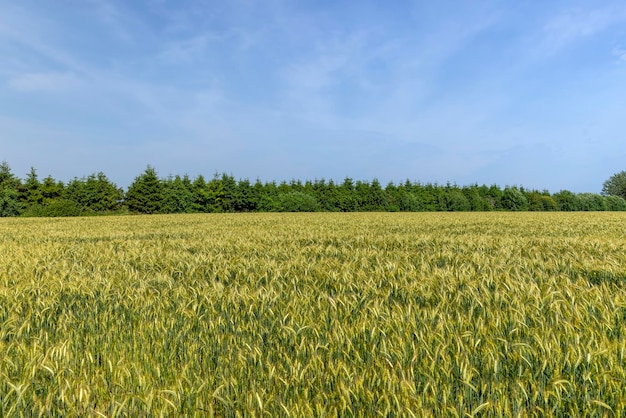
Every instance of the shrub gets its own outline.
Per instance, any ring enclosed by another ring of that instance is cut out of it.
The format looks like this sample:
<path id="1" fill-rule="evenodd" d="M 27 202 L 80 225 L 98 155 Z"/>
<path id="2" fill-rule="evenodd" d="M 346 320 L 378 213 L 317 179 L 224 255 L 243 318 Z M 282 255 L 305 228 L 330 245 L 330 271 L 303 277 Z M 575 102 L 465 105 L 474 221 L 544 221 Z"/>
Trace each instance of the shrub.
<path id="1" fill-rule="evenodd" d="M 529 203 L 526 197 L 520 190 L 514 187 L 508 187 L 504 190 L 501 201 L 503 209 L 513 211 L 521 211 L 528 210 Z"/>
<path id="2" fill-rule="evenodd" d="M 296 192 L 283 193 L 279 196 L 280 210 L 287 212 L 314 212 L 319 210 L 319 205 L 316 199 L 312 196 L 303 192 Z"/>
<path id="3" fill-rule="evenodd" d="M 63 199 L 58 199 L 44 205 L 37 204 L 30 207 L 23 213 L 23 216 L 30 217 L 64 217 L 79 216 L 83 215 L 83 209 L 79 204 L 71 200 Z"/>
<path id="4" fill-rule="evenodd" d="M 626 200 L 623 198 L 619 196 L 611 195 L 612 196 L 607 196 L 604 198 L 606 203 L 607 210 L 610 211 L 626 211 Z"/>

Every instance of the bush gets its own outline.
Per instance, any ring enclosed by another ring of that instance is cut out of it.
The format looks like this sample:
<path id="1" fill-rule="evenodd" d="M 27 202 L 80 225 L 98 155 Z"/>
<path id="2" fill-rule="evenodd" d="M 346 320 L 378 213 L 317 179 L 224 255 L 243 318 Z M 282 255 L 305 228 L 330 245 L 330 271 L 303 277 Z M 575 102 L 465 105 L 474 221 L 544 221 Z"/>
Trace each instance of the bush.
<path id="1" fill-rule="evenodd" d="M 552 197 L 543 195 L 541 198 L 541 202 L 543 206 L 543 210 L 546 211 L 559 211 L 559 206 L 555 200 Z"/>
<path id="2" fill-rule="evenodd" d="M 559 206 L 555 200 L 551 197 L 547 195 L 541 194 L 537 192 L 532 192 L 528 195 L 529 207 L 528 211 L 559 211 Z"/>
<path id="3" fill-rule="evenodd" d="M 45 205 L 41 205 L 37 204 L 30 207 L 23 213 L 23 216 L 30 217 L 63 217 L 80 216 L 84 213 L 82 207 L 77 203 L 71 200 L 63 199 L 55 200 Z"/>
<path id="4" fill-rule="evenodd" d="M 619 196 L 612 195 L 610 196 L 606 196 L 605 198 L 606 206 L 608 211 L 626 211 L 626 200 L 623 198 Z"/>
<path id="5" fill-rule="evenodd" d="M 282 194 L 279 197 L 279 205 L 281 211 L 290 212 L 314 212 L 319 210 L 319 205 L 315 197 L 305 193 L 296 191 Z"/>
<path id="6" fill-rule="evenodd" d="M 399 199 L 399 210 L 405 212 L 417 212 L 423 210 L 423 206 L 419 198 L 414 194 L 410 192 L 402 192 Z"/>
<path id="7" fill-rule="evenodd" d="M 20 212 L 20 206 L 18 202 L 18 197 L 17 193 L 14 189 L 6 188 L 4 190 L 0 190 L 0 217 L 6 217 L 17 216 Z"/>
<path id="8" fill-rule="evenodd" d="M 501 201 L 503 209 L 513 211 L 523 211 L 528 210 L 529 204 L 528 200 L 521 191 L 516 188 L 507 187 L 504 191 L 502 197 Z"/>
<path id="9" fill-rule="evenodd" d="M 580 200 L 577 195 L 567 190 L 562 190 L 553 195 L 553 199 L 557 204 L 560 211 L 576 211 L 580 210 Z"/>
<path id="10" fill-rule="evenodd" d="M 578 195 L 580 203 L 580 210 L 585 211 L 607 211 L 607 204 L 605 200 L 602 196 L 596 194 L 590 193 L 582 193 Z"/>
<path id="11" fill-rule="evenodd" d="M 445 199 L 445 203 L 447 211 L 469 211 L 471 208 L 470 204 L 468 200 L 465 196 L 460 190 L 453 189 L 446 192 Z"/>

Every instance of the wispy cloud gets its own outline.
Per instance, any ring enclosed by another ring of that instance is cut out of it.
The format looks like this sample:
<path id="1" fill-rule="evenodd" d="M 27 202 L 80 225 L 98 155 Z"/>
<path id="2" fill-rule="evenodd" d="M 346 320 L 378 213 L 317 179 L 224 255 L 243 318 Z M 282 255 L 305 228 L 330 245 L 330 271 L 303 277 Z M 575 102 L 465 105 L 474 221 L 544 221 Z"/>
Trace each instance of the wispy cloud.
<path id="1" fill-rule="evenodd" d="M 622 66 L 614 63 L 626 61 L 621 25 L 626 19 L 622 0 L 535 3 L 490 1 L 399 2 L 294 2 L 287 0 L 150 1 L 88 0 L 62 12 L 54 1 L 24 0 L 0 5 L 0 97 L 12 98 L 0 103 L 0 122 L 12 138 L 10 159 L 40 166 L 70 157 L 54 153 L 54 145 L 64 136 L 73 140 L 60 143 L 73 147 L 71 164 L 95 165 L 123 153 L 124 169 L 110 164 L 111 176 L 122 169 L 129 179 L 150 162 L 166 173 L 229 171 L 242 176 L 271 178 L 352 176 L 356 178 L 411 179 L 434 181 L 540 183 L 551 161 L 563 170 L 561 188 L 574 174 L 576 165 L 588 164 L 604 177 L 600 161 L 609 159 L 604 149 L 619 149 L 626 90 Z M 603 138 L 602 150 L 592 151 L 580 132 L 589 126 L 589 136 Z M 72 175 L 85 175 L 89 169 L 76 168 Z M 34 154 L 33 146 L 46 151 Z"/>
<path id="2" fill-rule="evenodd" d="M 385 131 L 394 135 L 400 134 L 405 140 L 412 141 L 405 136 L 416 127 L 415 121 L 424 113 L 426 101 L 442 97 L 445 87 L 439 81 L 442 66 L 449 64 L 456 54 L 471 45 L 473 39 L 492 26 L 498 18 L 496 13 L 489 12 L 479 13 L 471 19 L 449 17 L 439 29 L 416 36 L 414 31 L 392 31 L 374 20 L 370 28 L 336 33 L 319 39 L 311 48 L 299 54 L 282 70 L 284 106 L 312 122 L 337 128 L 337 124 L 358 129 Z"/>
<path id="3" fill-rule="evenodd" d="M 626 62 L 626 49 L 625 49 L 621 47 L 615 47 L 612 52 L 613 52 L 613 55 L 618 58 L 618 60 Z"/>
<path id="4" fill-rule="evenodd" d="M 220 51 L 228 46 L 231 57 L 236 54 L 244 53 L 255 44 L 254 35 L 245 31 L 234 28 L 222 31 L 210 30 L 185 38 L 166 41 L 156 55 L 164 64 L 184 65 L 201 63 L 215 56 L 215 50 Z"/>
<path id="5" fill-rule="evenodd" d="M 545 53 L 552 54 L 578 41 L 595 35 L 617 24 L 626 22 L 626 8 L 620 2 L 615 5 L 599 3 L 591 10 L 588 9 L 574 8 L 557 13 L 548 19 L 544 24 L 540 33 L 541 40 L 534 46 Z"/>
<path id="6" fill-rule="evenodd" d="M 79 78 L 75 75 L 70 73 L 29 73 L 17 76 L 11 79 L 8 83 L 11 88 L 20 92 L 38 92 L 42 91 L 46 92 L 58 92 L 67 90 L 79 85 L 81 82 Z"/>
<path id="7" fill-rule="evenodd" d="M 212 42 L 217 42 L 223 40 L 224 36 L 220 34 L 210 34 L 206 33 L 191 38 L 167 43 L 158 54 L 159 59 L 166 63 L 179 65 L 184 64 L 194 64 L 203 58 L 204 53 Z"/>
<path id="8" fill-rule="evenodd" d="M 20 56 L 29 57 L 30 65 L 40 70 L 52 66 L 76 73 L 80 73 L 85 71 L 84 65 L 70 52 L 58 45 L 58 34 L 62 29 L 58 23 L 38 13 L 33 13 L 14 7 L 4 7 L 0 16 L 0 44 L 21 51 Z"/>

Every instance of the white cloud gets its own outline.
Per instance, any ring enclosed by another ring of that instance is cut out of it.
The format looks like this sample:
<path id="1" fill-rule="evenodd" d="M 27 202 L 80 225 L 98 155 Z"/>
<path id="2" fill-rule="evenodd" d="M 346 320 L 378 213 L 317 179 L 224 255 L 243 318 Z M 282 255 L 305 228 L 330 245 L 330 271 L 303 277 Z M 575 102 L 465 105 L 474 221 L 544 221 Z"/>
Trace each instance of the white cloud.
<path id="1" fill-rule="evenodd" d="M 621 5 L 617 7 L 606 7 L 601 9 L 589 10 L 578 9 L 565 11 L 549 19 L 543 26 L 541 35 L 543 40 L 535 47 L 549 54 L 554 53 L 578 40 L 595 35 L 605 30 L 615 24 L 626 21 L 626 9 Z"/>
<path id="2" fill-rule="evenodd" d="M 157 56 L 166 63 L 173 64 L 194 64 L 199 61 L 201 61 L 211 44 L 226 41 L 229 35 L 224 34 L 207 32 L 190 38 L 178 41 L 171 41 L 167 43 L 163 49 Z"/>
<path id="3" fill-rule="evenodd" d="M 135 37 L 133 33 L 139 30 L 143 23 L 139 20 L 134 18 L 128 9 L 122 9 L 111 2 L 106 0 L 91 0 L 87 3 L 93 6 L 93 12 L 97 18 L 101 21 L 110 29 L 111 33 L 119 39 L 125 42 L 132 42 Z"/>
<path id="4" fill-rule="evenodd" d="M 62 31 L 62 27 L 52 19 L 40 14 L 26 12 L 16 8 L 3 7 L 0 17 L 0 44 L 9 45 L 21 51 L 21 56 L 30 57 L 38 56 L 42 62 L 49 61 L 58 67 L 64 67 L 76 74 L 87 72 L 81 61 L 75 58 L 73 54 L 58 45 L 58 34 Z"/>
<path id="5" fill-rule="evenodd" d="M 613 52 L 613 55 L 618 58 L 618 60 L 626 62 L 626 49 L 624 49 L 621 47 L 615 47 L 612 52 Z"/>
<path id="6" fill-rule="evenodd" d="M 52 92 L 64 91 L 76 87 L 82 82 L 78 77 L 71 73 L 27 73 L 15 77 L 9 80 L 8 84 L 13 89 L 20 92 L 39 92 L 43 91 Z"/>

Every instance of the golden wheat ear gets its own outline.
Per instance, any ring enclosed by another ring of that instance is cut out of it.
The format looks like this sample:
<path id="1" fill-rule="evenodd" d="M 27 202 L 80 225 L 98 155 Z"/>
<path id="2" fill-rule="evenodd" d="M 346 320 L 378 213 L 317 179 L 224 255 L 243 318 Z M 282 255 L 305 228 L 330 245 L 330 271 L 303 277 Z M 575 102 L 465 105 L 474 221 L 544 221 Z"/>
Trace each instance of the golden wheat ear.
<path id="1" fill-rule="evenodd" d="M 626 214 L 614 213 L 494 213 L 209 214 L 50 219 L 0 218 L 0 416 L 234 416 L 499 416 L 626 416 L 626 270 L 623 228 Z"/>

